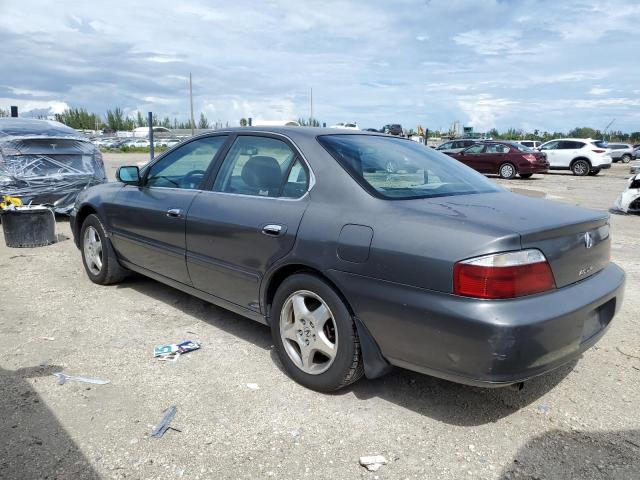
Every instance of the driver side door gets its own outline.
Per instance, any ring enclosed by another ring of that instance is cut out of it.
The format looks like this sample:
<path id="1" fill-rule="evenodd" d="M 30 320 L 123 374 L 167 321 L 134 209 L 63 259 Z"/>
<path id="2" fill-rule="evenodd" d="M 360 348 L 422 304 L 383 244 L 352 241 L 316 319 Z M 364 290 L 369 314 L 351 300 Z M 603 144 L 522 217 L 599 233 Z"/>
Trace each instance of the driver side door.
<path id="1" fill-rule="evenodd" d="M 133 264 L 190 286 L 191 282 L 186 265 L 186 213 L 208 175 L 214 161 L 229 137 L 224 135 L 199 138 L 178 147 L 155 161 L 143 173 L 140 185 L 125 185 L 116 196 L 111 221 L 112 243 L 120 258 Z"/>

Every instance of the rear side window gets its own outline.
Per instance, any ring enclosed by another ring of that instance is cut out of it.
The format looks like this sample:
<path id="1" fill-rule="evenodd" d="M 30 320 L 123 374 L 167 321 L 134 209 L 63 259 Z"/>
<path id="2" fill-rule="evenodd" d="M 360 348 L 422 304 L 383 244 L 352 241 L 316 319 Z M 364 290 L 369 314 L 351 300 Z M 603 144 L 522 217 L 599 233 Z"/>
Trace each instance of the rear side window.
<path id="1" fill-rule="evenodd" d="M 486 152 L 489 153 L 505 153 L 509 152 L 509 147 L 506 146 L 501 144 L 489 144 L 487 147 Z"/>
<path id="2" fill-rule="evenodd" d="M 317 138 L 319 142 L 361 186 L 371 194 L 384 199 L 407 199 L 436 197 L 502 191 L 501 189 L 482 175 L 448 156 L 435 151 L 413 141 L 398 138 L 366 135 L 324 135 Z"/>
<path id="3" fill-rule="evenodd" d="M 579 149 L 583 147 L 584 147 L 585 143 L 581 142 L 573 141 L 561 141 L 560 140 L 558 149 Z"/>
<path id="4" fill-rule="evenodd" d="M 214 183 L 214 190 L 221 192 L 270 197 L 279 197 L 284 183 L 298 183 L 298 177 L 292 178 L 290 170 L 295 160 L 295 154 L 285 142 L 272 138 L 246 135 L 238 137 L 227 154 Z"/>

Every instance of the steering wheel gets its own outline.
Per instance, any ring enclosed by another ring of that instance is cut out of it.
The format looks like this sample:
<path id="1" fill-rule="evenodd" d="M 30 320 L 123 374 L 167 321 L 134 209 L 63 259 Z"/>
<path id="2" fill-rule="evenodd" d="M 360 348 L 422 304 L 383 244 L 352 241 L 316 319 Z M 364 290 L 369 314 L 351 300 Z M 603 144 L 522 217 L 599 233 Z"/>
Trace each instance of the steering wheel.
<path id="1" fill-rule="evenodd" d="M 185 174 L 183 178 L 180 180 L 180 184 L 182 187 L 193 188 L 197 187 L 202 181 L 206 173 L 204 170 L 198 170 L 193 170 Z"/>

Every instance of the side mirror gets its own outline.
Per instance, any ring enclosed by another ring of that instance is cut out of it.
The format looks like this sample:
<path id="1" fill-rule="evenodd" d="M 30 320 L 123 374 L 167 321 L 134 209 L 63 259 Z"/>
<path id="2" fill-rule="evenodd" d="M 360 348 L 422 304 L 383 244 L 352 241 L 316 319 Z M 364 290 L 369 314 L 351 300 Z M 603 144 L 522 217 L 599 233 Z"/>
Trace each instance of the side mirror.
<path id="1" fill-rule="evenodd" d="M 140 177 L 139 168 L 136 166 L 123 166 L 117 169 L 116 176 L 117 180 L 125 184 L 130 185 L 136 185 L 136 186 L 140 184 Z"/>

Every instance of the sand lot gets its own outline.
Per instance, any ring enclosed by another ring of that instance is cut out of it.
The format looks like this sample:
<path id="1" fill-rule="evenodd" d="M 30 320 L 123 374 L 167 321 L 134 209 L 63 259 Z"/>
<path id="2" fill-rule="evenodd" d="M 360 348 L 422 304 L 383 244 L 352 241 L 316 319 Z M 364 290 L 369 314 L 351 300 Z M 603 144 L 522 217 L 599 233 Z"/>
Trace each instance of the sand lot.
<path id="1" fill-rule="evenodd" d="M 90 282 L 84 272 L 78 249 L 69 238 L 47 247 L 32 249 L 8 249 L 0 239 L 0 270 L 3 282 L 0 304 L 0 478 L 22 479 L 131 478 L 186 478 L 377 479 L 640 478 L 640 216 L 612 215 L 612 259 L 627 272 L 626 299 L 606 336 L 576 363 L 527 383 L 523 392 L 467 387 L 398 369 L 378 380 L 364 380 L 333 395 L 323 395 L 302 388 L 287 377 L 278 363 L 268 328 L 141 276 L 132 276 L 117 286 L 101 287 Z M 608 209 L 625 184 L 630 166 L 617 164 L 595 177 L 575 177 L 567 173 L 539 174 L 528 180 L 495 180 L 516 192 L 598 209 Z M 201 342 L 203 347 L 170 363 L 153 359 L 153 345 L 189 339 Z M 105 162 L 113 179 L 116 166 L 146 162 L 144 154 L 105 154 Z M 171 427 L 161 439 L 149 436 L 165 410 L 173 404 L 178 408 Z M 106 386 L 74 382 L 58 385 L 54 372 L 110 380 Z M 373 474 L 358 465 L 359 456 L 383 454 L 389 463 Z M 71 237 L 68 221 L 58 219 L 58 233 Z"/>

